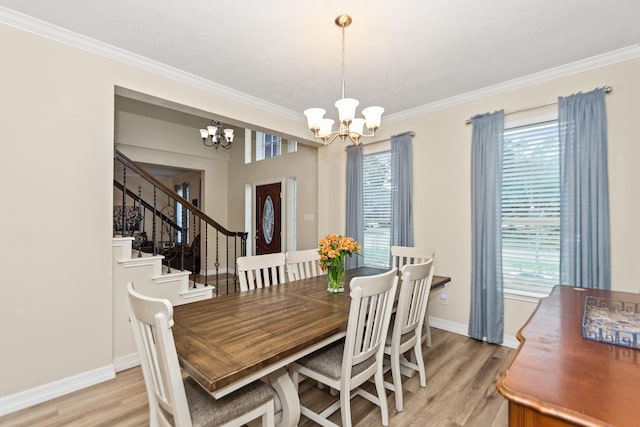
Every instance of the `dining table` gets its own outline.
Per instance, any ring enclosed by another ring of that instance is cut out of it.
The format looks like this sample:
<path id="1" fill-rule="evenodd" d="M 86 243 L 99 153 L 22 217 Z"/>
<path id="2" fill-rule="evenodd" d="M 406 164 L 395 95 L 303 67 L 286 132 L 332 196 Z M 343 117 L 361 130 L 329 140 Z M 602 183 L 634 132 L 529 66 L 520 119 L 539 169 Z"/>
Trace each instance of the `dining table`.
<path id="1" fill-rule="evenodd" d="M 387 270 L 374 267 L 359 267 L 344 271 L 345 292 L 339 293 L 328 293 L 326 275 L 298 280 L 195 302 L 174 307 L 173 335 L 180 364 L 183 369 L 215 398 L 220 398 L 256 380 L 263 379 L 270 383 L 278 395 L 279 426 L 296 426 L 300 417 L 300 404 L 298 394 L 286 368 L 293 362 L 344 337 L 346 333 L 350 305 L 349 284 L 353 277 L 378 274 Z M 432 290 L 441 288 L 451 279 L 447 277 L 433 275 Z"/>

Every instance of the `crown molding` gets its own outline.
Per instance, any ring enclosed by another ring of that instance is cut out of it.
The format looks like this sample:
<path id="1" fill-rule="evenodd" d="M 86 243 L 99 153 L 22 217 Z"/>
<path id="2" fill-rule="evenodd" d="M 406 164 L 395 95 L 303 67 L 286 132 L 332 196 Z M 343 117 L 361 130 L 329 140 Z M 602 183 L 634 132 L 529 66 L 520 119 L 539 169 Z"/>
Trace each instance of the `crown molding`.
<path id="1" fill-rule="evenodd" d="M 640 57 L 640 45 L 637 44 L 557 67 L 476 90 L 441 100 L 384 117 L 387 123 L 406 119 L 429 113 L 495 95 L 538 84 L 552 80 L 577 74 L 606 66 Z"/>
<path id="2" fill-rule="evenodd" d="M 288 119 L 303 121 L 302 114 L 261 99 L 150 59 L 62 28 L 7 8 L 0 5 L 0 22 L 5 24 L 109 59 L 168 78 L 181 83 L 258 108 Z M 640 44 L 627 47 L 543 71 L 444 99 L 386 116 L 385 122 L 395 122 L 506 92 L 534 85 L 640 57 Z"/>
<path id="3" fill-rule="evenodd" d="M 282 107 L 264 100 L 197 76 L 167 65 L 79 34 L 7 8 L 0 5 L 0 22 L 5 24 L 67 45 L 146 71 L 168 78 L 181 83 L 261 109 L 285 118 L 302 121 L 303 117 L 300 113 Z"/>

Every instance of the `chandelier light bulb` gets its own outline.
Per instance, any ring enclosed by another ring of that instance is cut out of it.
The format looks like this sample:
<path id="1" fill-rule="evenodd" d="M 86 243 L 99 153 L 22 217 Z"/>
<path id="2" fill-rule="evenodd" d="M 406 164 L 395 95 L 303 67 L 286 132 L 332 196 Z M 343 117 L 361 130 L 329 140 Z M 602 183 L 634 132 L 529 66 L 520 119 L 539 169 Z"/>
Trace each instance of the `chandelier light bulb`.
<path id="1" fill-rule="evenodd" d="M 320 108 L 310 108 L 304 111 L 305 116 L 306 114 L 309 129 L 313 131 L 317 131 L 321 127 L 321 123 L 327 110 Z"/>
<path id="2" fill-rule="evenodd" d="M 334 120 L 330 119 L 322 119 L 320 124 L 318 133 L 318 137 L 323 138 L 327 137 L 328 136 L 332 133 L 332 129 L 334 122 Z"/>
<path id="3" fill-rule="evenodd" d="M 384 111 L 384 108 L 377 106 L 371 106 L 373 107 L 364 108 L 362 112 L 365 118 L 367 130 L 374 131 L 380 127 L 381 121 L 381 116 Z"/>
<path id="4" fill-rule="evenodd" d="M 355 117 L 355 112 L 356 108 L 359 104 L 358 100 L 351 98 L 343 98 L 335 102 L 336 109 L 338 109 L 340 122 L 348 122 L 352 121 Z"/>
<path id="5" fill-rule="evenodd" d="M 225 129 L 224 130 L 224 135 L 226 139 L 229 143 L 233 142 L 234 134 L 234 130 L 229 128 Z"/>
<path id="6" fill-rule="evenodd" d="M 349 126 L 349 132 L 350 134 L 354 134 L 359 136 L 363 135 L 363 130 L 365 123 L 365 119 L 361 118 L 357 118 L 353 119 Z"/>

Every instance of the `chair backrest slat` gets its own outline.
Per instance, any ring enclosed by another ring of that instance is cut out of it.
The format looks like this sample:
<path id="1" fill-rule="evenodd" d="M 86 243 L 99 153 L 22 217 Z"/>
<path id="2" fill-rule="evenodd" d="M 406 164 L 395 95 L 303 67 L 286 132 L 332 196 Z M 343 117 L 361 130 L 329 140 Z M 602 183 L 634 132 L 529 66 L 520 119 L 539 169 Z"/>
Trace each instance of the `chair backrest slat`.
<path id="1" fill-rule="evenodd" d="M 284 268 L 285 264 L 285 257 L 284 253 L 269 254 L 252 256 L 239 257 L 237 260 L 238 273 L 241 291 L 271 286 L 285 282 Z"/>
<path id="2" fill-rule="evenodd" d="M 292 281 L 327 274 L 319 267 L 318 263 L 320 259 L 320 256 L 317 249 L 307 249 L 309 250 L 292 251 L 286 253 L 286 260 L 288 281 Z"/>
<path id="3" fill-rule="evenodd" d="M 431 259 L 435 256 L 435 250 L 431 248 L 425 248 L 402 246 L 391 246 L 392 268 L 396 267 L 400 273 L 405 265 L 423 263 Z"/>

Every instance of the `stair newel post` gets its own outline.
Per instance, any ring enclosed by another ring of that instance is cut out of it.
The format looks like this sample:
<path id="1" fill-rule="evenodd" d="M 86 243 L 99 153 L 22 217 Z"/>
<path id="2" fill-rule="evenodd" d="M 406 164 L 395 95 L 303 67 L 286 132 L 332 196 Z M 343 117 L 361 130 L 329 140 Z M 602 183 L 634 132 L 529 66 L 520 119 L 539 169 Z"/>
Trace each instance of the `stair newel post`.
<path id="1" fill-rule="evenodd" d="M 155 257 L 158 253 L 157 248 L 157 239 L 156 235 L 157 231 L 157 225 L 156 221 L 158 212 L 157 207 L 157 187 L 153 185 L 153 209 L 152 232 L 152 236 L 153 254 Z"/>
<path id="2" fill-rule="evenodd" d="M 205 247 L 204 267 L 205 277 L 205 286 L 209 286 L 208 283 L 208 228 L 209 230 L 208 224 L 205 223 Z M 217 287 L 216 289 L 216 297 L 217 295 Z"/>
<path id="3" fill-rule="evenodd" d="M 228 287 L 229 279 L 228 281 L 229 275 L 229 237 L 227 234 L 226 239 L 226 256 L 225 263 L 227 271 L 226 277 L 227 289 Z M 235 242 L 235 238 L 234 236 L 234 240 Z M 234 291 L 235 293 L 235 289 L 234 287 Z"/>
<path id="4" fill-rule="evenodd" d="M 199 271 L 196 271 L 197 264 L 197 259 L 199 252 L 199 248 L 195 248 L 196 238 L 196 228 L 197 230 L 196 223 L 196 216 L 195 211 L 192 214 L 193 234 L 192 244 L 193 270 L 192 268 L 193 276 L 193 288 L 196 288 L 196 278 L 198 274 L 199 276 Z"/>
<path id="5" fill-rule="evenodd" d="M 121 232 L 122 237 L 126 237 L 126 217 L 125 213 L 126 209 L 126 205 L 127 173 L 127 166 L 123 163 L 123 180 L 122 201 L 121 224 L 122 229 Z"/>
<path id="6" fill-rule="evenodd" d="M 141 192 L 141 180 L 142 178 L 140 174 L 138 174 L 138 206 L 137 211 L 134 205 L 134 210 L 136 215 L 136 219 L 138 223 L 138 234 L 137 238 L 138 244 L 138 258 L 142 258 L 142 250 L 144 225 L 143 220 L 144 219 Z"/>
<path id="7" fill-rule="evenodd" d="M 171 248 L 175 240 L 176 230 L 171 228 L 169 220 L 171 216 L 171 214 L 169 210 L 166 222 L 163 218 L 163 227 L 161 230 L 161 242 L 164 238 L 163 235 L 166 231 L 170 244 Z M 167 262 L 167 274 L 171 274 L 171 259 L 169 258 L 170 254 L 168 254 L 163 242 L 163 253 Z M 167 206 L 171 206 L 171 195 L 167 194 Z M 174 219 L 177 223 L 177 219 L 174 213 Z M 171 238 L 173 233 L 173 239 Z"/>
<path id="8" fill-rule="evenodd" d="M 220 288 L 219 287 L 219 235 L 219 230 L 216 229 L 216 239 L 215 260 L 215 267 L 216 285 L 216 289 Z M 227 295 L 228 293 L 228 288 L 227 290 Z"/>
<path id="9" fill-rule="evenodd" d="M 180 233 L 181 237 L 180 242 L 181 249 L 180 254 L 180 270 L 183 271 L 185 270 L 184 260 L 184 256 L 186 245 L 186 241 L 188 238 L 188 228 L 186 227 L 188 216 L 186 206 L 182 205 L 181 214 L 181 229 Z"/>

